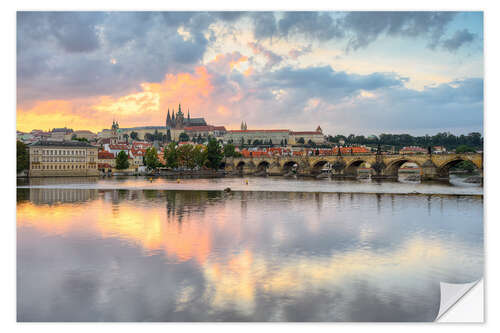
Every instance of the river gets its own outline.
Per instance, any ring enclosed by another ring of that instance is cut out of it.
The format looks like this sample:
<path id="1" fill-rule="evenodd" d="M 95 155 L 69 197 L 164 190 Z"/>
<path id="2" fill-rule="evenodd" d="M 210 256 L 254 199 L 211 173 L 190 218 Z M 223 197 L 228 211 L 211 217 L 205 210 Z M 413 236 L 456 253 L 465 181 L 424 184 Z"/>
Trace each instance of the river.
<path id="1" fill-rule="evenodd" d="M 256 178 L 184 179 L 179 181 L 160 178 L 62 178 L 19 180 L 17 191 L 17 317 L 19 321 L 433 321 L 438 313 L 440 299 L 439 282 L 462 283 L 478 280 L 483 276 L 483 204 L 482 187 L 464 184 L 459 177 L 452 179 L 451 184 L 396 182 L 344 181 L 306 179 Z"/>

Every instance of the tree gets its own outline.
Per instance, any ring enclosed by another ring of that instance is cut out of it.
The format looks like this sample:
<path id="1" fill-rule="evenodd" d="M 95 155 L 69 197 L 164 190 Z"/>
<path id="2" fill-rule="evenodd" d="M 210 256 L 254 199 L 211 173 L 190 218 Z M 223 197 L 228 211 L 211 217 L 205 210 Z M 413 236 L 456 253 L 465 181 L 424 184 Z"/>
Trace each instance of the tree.
<path id="1" fill-rule="evenodd" d="M 463 153 L 472 152 L 476 152 L 475 149 L 469 146 L 465 145 L 461 145 L 456 148 L 456 153 Z"/>
<path id="2" fill-rule="evenodd" d="M 203 146 L 195 146 L 193 149 L 193 159 L 195 163 L 196 166 L 200 167 L 204 166 L 207 160 L 207 149 Z"/>
<path id="3" fill-rule="evenodd" d="M 297 141 L 297 143 L 302 144 L 306 143 L 305 142 L 304 138 L 302 137 L 300 137 Z"/>
<path id="4" fill-rule="evenodd" d="M 224 156 L 227 157 L 233 157 L 235 154 L 235 146 L 232 144 L 229 143 L 224 146 Z"/>
<path id="5" fill-rule="evenodd" d="M 167 129 L 166 140 L 167 143 L 170 143 L 172 140 L 171 133 L 170 129 Z"/>
<path id="6" fill-rule="evenodd" d="M 164 153 L 164 157 L 166 164 L 166 166 L 172 168 L 176 168 L 178 165 L 178 157 L 177 150 L 175 142 L 172 142 L 165 148 Z"/>
<path id="7" fill-rule="evenodd" d="M 128 143 L 128 141 L 129 135 L 125 133 L 123 136 L 125 138 L 127 145 Z"/>
<path id="8" fill-rule="evenodd" d="M 177 152 L 178 164 L 181 166 L 191 169 L 196 165 L 194 159 L 194 154 L 193 152 L 194 146 L 190 144 L 186 144 L 177 148 Z"/>
<path id="9" fill-rule="evenodd" d="M 181 142 L 185 142 L 189 141 L 189 136 L 184 132 L 182 132 L 179 136 L 179 141 Z"/>
<path id="10" fill-rule="evenodd" d="M 134 131 L 133 130 L 130 134 L 130 138 L 133 140 L 138 140 L 138 133 Z"/>
<path id="11" fill-rule="evenodd" d="M 146 150 L 144 158 L 144 163 L 148 169 L 152 170 L 161 165 L 160 164 L 158 157 L 157 151 L 155 147 L 151 147 Z"/>
<path id="12" fill-rule="evenodd" d="M 211 138 L 208 143 L 207 146 L 207 159 L 208 167 L 212 169 L 216 170 L 218 169 L 223 158 L 223 155 L 221 147 L 217 141 L 216 139 Z"/>
<path id="13" fill-rule="evenodd" d="M 121 170 L 130 168 L 129 167 L 128 154 L 124 151 L 123 150 L 119 152 L 116 157 L 116 169 Z"/>
<path id="14" fill-rule="evenodd" d="M 146 133 L 144 136 L 144 139 L 149 142 L 153 142 L 155 139 L 154 135 L 150 133 Z"/>
<path id="15" fill-rule="evenodd" d="M 474 171 L 475 171 L 476 168 L 474 164 L 470 161 L 463 161 L 454 167 L 455 168 L 461 170 L 463 170 L 470 173 Z"/>
<path id="16" fill-rule="evenodd" d="M 27 145 L 20 141 L 17 141 L 16 145 L 16 149 L 17 161 L 16 168 L 17 172 L 20 172 L 29 168 L 29 151 Z"/>

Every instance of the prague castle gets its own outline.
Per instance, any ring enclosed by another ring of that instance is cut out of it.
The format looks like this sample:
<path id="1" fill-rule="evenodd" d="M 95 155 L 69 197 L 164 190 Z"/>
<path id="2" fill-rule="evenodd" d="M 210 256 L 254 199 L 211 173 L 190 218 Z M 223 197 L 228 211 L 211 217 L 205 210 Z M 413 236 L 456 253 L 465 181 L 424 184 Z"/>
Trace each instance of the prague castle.
<path id="1" fill-rule="evenodd" d="M 208 137 L 214 137 L 225 143 L 230 142 L 237 144 L 243 143 L 246 144 L 251 143 L 257 140 L 264 142 L 271 142 L 274 144 L 296 144 L 301 141 L 306 143 L 310 141 L 319 144 L 323 143 L 325 139 L 320 126 L 314 131 L 307 131 L 295 132 L 288 129 L 248 129 L 246 122 L 242 122 L 240 130 L 228 130 L 223 126 L 215 126 L 207 124 L 204 118 L 192 118 L 188 109 L 187 117 L 182 110 L 180 103 L 177 112 L 172 108 L 167 109 L 167 113 L 165 121 L 165 126 L 147 126 L 127 128 L 120 128 L 117 122 L 113 121 L 112 129 L 106 129 L 99 133 L 99 137 L 106 138 L 110 138 L 116 141 L 124 141 L 131 136 L 132 132 L 137 133 L 137 138 L 141 140 L 145 139 L 146 134 L 154 135 L 159 134 L 174 141 L 179 141 L 181 133 L 186 133 L 190 139 L 200 137 L 205 139 Z"/>

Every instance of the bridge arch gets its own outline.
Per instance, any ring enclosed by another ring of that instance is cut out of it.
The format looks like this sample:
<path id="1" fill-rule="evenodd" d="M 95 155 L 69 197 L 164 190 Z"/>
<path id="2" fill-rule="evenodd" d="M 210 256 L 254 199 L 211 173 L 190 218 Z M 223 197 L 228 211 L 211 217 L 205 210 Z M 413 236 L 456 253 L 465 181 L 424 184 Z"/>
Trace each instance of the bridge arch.
<path id="1" fill-rule="evenodd" d="M 477 170 L 481 170 L 482 165 L 478 165 L 478 164 L 479 163 L 472 159 L 464 157 L 465 156 L 458 156 L 445 162 L 438 167 L 437 168 L 437 173 L 440 178 L 449 178 L 449 173 L 450 169 L 462 162 L 467 161 L 472 162 L 477 169 Z"/>
<path id="2" fill-rule="evenodd" d="M 244 166 L 245 168 L 246 163 L 243 161 L 239 161 L 236 166 L 236 170 L 241 171 L 243 171 Z"/>
<path id="3" fill-rule="evenodd" d="M 423 168 L 420 161 L 416 159 L 412 159 L 411 157 L 405 157 L 400 159 L 394 160 L 388 163 L 385 169 L 385 174 L 389 176 L 390 176 L 398 177 L 399 170 L 403 164 L 407 163 L 413 163 L 417 164 L 419 168 Z"/>
<path id="4" fill-rule="evenodd" d="M 344 174 L 346 175 L 353 176 L 357 176 L 358 170 L 358 169 L 363 163 L 367 163 L 368 162 L 364 159 L 356 159 L 354 160 L 349 162 L 346 166 L 344 170 Z"/>
<path id="5" fill-rule="evenodd" d="M 290 172 L 293 168 L 298 169 L 300 167 L 298 162 L 293 160 L 288 160 L 290 161 L 286 161 L 283 163 L 282 170 L 285 174 L 286 173 Z"/>
<path id="6" fill-rule="evenodd" d="M 257 171 L 265 171 L 270 167 L 270 163 L 269 162 L 264 160 L 265 161 L 261 161 L 257 166 Z"/>
<path id="7" fill-rule="evenodd" d="M 327 164 L 329 163 L 329 161 L 322 159 L 317 161 L 312 165 L 311 170 L 311 174 L 317 174 L 321 173 L 321 169 Z"/>

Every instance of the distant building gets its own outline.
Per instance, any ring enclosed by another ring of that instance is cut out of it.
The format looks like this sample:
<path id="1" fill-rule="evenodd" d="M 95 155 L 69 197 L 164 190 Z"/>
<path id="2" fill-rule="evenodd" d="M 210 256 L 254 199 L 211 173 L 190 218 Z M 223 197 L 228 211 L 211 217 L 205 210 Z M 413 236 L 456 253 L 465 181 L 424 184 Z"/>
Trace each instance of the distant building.
<path id="1" fill-rule="evenodd" d="M 289 142 L 291 144 L 297 144 L 301 137 L 303 139 L 306 144 L 310 141 L 314 142 L 316 144 L 321 144 L 325 142 L 325 138 L 322 132 L 322 130 L 320 126 L 318 126 L 316 130 L 317 131 L 290 131 L 290 135 Z"/>
<path id="2" fill-rule="evenodd" d="M 410 147 L 405 147 L 401 149 L 400 149 L 399 153 L 402 154 L 423 154 L 428 153 L 427 149 L 421 147 L 415 146 L 408 146 Z"/>
<path id="3" fill-rule="evenodd" d="M 29 145 L 30 162 L 29 169 L 29 175 L 32 177 L 72 176 L 98 176 L 98 171 L 97 165 L 98 159 L 97 153 L 98 148 L 85 142 L 73 141 L 39 141 Z"/>
<path id="4" fill-rule="evenodd" d="M 77 130 L 72 133 L 78 138 L 83 138 L 89 140 L 87 141 L 92 141 L 96 139 L 98 135 L 88 130 Z"/>
<path id="5" fill-rule="evenodd" d="M 434 153 L 439 154 L 447 153 L 446 152 L 446 148 L 442 146 L 434 146 L 433 149 Z"/>
<path id="6" fill-rule="evenodd" d="M 217 137 L 215 138 L 222 137 L 227 132 L 224 126 L 218 126 L 207 125 L 203 126 L 194 126 L 186 127 L 184 128 L 184 132 L 188 135 L 190 139 L 195 138 L 202 137 L 200 138 L 206 139 L 209 137 Z"/>
<path id="7" fill-rule="evenodd" d="M 223 141 L 226 143 L 229 142 L 233 142 L 235 145 L 252 143 L 256 140 L 262 141 L 263 143 L 267 143 L 271 140 L 273 144 L 279 144 L 282 142 L 288 142 L 289 138 L 289 129 L 263 129 L 261 130 L 231 130 L 227 131 L 223 137 Z"/>
<path id="8" fill-rule="evenodd" d="M 70 141 L 73 134 L 73 130 L 65 127 L 63 128 L 55 128 L 50 132 L 50 136 L 47 140 L 54 141 Z"/>

